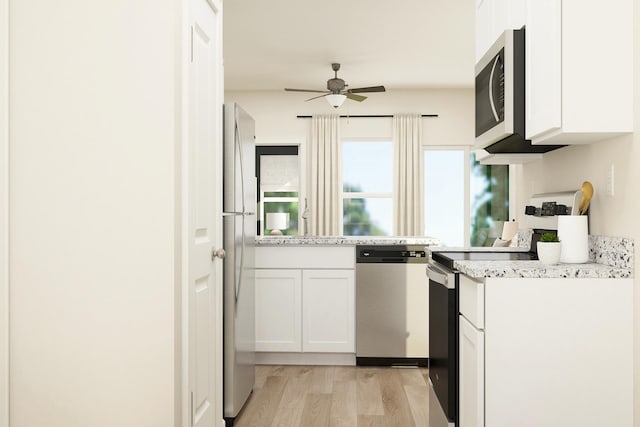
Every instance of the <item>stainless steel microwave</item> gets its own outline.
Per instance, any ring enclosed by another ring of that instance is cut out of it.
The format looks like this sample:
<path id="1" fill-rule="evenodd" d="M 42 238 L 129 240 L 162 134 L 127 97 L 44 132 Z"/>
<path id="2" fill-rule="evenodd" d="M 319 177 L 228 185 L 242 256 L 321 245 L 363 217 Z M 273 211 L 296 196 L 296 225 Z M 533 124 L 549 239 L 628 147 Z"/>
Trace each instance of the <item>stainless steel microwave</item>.
<path id="1" fill-rule="evenodd" d="M 476 148 L 481 148 L 492 154 L 511 153 L 544 153 L 563 146 L 556 145 L 532 145 L 530 141 L 525 139 L 525 31 L 524 27 L 518 30 L 506 30 L 494 43 L 476 65 L 475 70 L 476 75 L 475 84 L 475 112 Z"/>

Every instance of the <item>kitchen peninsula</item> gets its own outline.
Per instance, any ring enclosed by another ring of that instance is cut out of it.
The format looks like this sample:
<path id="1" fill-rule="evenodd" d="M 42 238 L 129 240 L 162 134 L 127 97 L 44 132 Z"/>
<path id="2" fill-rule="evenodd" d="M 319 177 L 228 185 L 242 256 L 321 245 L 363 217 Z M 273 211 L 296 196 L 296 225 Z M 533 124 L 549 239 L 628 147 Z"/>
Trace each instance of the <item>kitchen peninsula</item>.
<path id="1" fill-rule="evenodd" d="M 380 267 L 376 280 L 368 280 L 364 272 L 359 270 L 358 277 L 369 284 L 363 292 L 359 292 L 360 308 L 384 304 L 391 316 L 400 316 L 405 320 L 399 328 L 387 326 L 386 330 L 399 331 L 403 343 L 411 334 L 410 342 L 420 341 L 420 358 L 428 358 L 427 327 L 428 296 L 426 290 L 426 248 L 439 244 L 439 240 L 431 237 L 313 236 L 297 236 L 275 237 L 268 236 L 256 239 L 255 257 L 256 277 L 256 363 L 262 364 L 356 365 L 356 337 L 363 313 L 357 310 L 356 295 L 361 284 L 356 278 L 356 256 L 356 247 L 379 247 L 387 251 L 400 247 L 422 258 L 423 263 L 402 264 L 400 260 L 389 264 L 366 264 Z M 405 324 L 407 313 L 418 312 L 421 320 L 418 331 Z M 381 287 L 392 294 L 380 295 L 376 293 Z M 402 307 L 402 313 L 390 310 L 391 306 Z M 405 299 L 408 294 L 414 295 L 409 306 Z M 404 273 L 395 275 L 397 267 Z M 392 301 L 402 298 L 396 306 Z M 360 339 L 366 335 L 359 333 Z"/>

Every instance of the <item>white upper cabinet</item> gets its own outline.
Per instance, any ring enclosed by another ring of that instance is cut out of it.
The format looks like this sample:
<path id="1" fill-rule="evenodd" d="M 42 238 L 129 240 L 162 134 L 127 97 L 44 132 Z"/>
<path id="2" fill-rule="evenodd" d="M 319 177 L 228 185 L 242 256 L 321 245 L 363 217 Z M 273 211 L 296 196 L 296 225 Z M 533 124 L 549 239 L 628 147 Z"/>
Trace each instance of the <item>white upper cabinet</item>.
<path id="1" fill-rule="evenodd" d="M 476 0 L 476 62 L 484 55 L 487 50 L 498 38 L 505 29 L 518 29 L 525 25 L 525 11 L 526 9 L 525 0 Z"/>
<path id="2" fill-rule="evenodd" d="M 633 0 L 613 0 L 605 2 L 601 0 L 528 0 L 526 4 L 526 136 L 535 144 L 575 144 L 595 142 L 632 131 L 633 127 Z"/>

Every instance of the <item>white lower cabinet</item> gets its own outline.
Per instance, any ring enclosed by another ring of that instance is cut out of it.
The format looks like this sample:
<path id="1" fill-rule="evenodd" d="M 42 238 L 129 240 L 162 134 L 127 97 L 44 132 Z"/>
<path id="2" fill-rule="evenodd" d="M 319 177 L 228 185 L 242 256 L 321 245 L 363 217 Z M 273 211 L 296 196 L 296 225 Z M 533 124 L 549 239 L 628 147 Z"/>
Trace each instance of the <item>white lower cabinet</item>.
<path id="1" fill-rule="evenodd" d="M 306 352 L 355 352 L 355 279 L 353 270 L 304 270 L 302 284 L 303 330 L 302 334 L 303 338 L 302 350 Z"/>
<path id="2" fill-rule="evenodd" d="M 633 427 L 633 279 L 585 278 L 497 278 L 473 279 L 461 274 L 459 284 L 460 311 L 459 380 L 459 427 L 563 427 L 570 426 L 591 427 L 616 426 Z"/>
<path id="3" fill-rule="evenodd" d="M 256 251 L 256 351 L 262 353 L 306 353 L 329 353 L 340 354 L 355 353 L 355 255 L 353 247 L 258 247 Z M 314 359 L 291 359 L 267 359 L 293 363 L 305 360 L 318 361 Z"/>
<path id="4" fill-rule="evenodd" d="M 301 324 L 302 300 L 301 302 L 302 277 L 301 270 L 273 269 L 257 269 L 255 277 L 255 315 L 256 351 L 298 352 L 302 351 Z"/>
<path id="5" fill-rule="evenodd" d="M 459 412 L 460 426 L 471 427 L 484 427 L 484 332 L 478 329 L 473 325 L 464 317 L 460 315 L 459 359 L 460 357 L 459 372 Z"/>
<path id="6" fill-rule="evenodd" d="M 260 269 L 256 271 L 256 352 L 290 352 L 355 353 L 355 279 L 353 270 L 335 270 Z"/>

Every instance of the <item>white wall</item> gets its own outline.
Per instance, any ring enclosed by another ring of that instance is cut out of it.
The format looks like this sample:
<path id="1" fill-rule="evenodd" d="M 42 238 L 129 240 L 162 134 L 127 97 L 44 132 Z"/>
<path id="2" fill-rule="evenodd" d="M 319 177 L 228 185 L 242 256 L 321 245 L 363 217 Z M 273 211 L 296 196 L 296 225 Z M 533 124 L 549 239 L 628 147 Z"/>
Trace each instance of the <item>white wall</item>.
<path id="1" fill-rule="evenodd" d="M 583 181 L 587 180 L 593 183 L 595 191 L 594 197 L 591 203 L 590 224 L 592 234 L 633 238 L 637 245 L 640 240 L 640 222 L 638 216 L 640 209 L 640 202 L 638 186 L 640 182 L 640 72 L 640 43 L 635 43 L 634 60 L 635 75 L 634 88 L 635 108 L 634 134 L 628 135 L 590 145 L 567 147 L 544 155 L 542 160 L 517 167 L 519 187 L 517 192 L 519 219 L 523 220 L 524 205 L 532 194 L 537 193 L 579 189 Z M 635 253 L 635 260 L 634 332 L 635 340 L 634 358 L 635 362 L 635 426 L 640 427 L 640 280 L 637 275 L 640 270 L 640 254 Z M 605 191 L 607 171 L 612 164 L 614 168 L 615 187 L 613 196 L 607 196 Z M 634 40 L 640 40 L 640 6 L 634 9 Z M 598 370 L 604 367 L 593 367 Z"/>
<path id="2" fill-rule="evenodd" d="M 8 226 L 9 170 L 8 93 L 8 68 L 9 22 L 8 18 L 9 10 L 8 0 L 0 0 L 0 427 L 8 427 L 8 399 L 9 351 L 8 347 L 9 317 L 9 291 L 8 287 L 9 275 L 8 267 L 9 261 Z"/>
<path id="3" fill-rule="evenodd" d="M 175 55 L 179 9 L 177 0 L 105 1 L 68 0 L 64 2 L 34 1 L 11 1 L 10 18 L 10 239 L 11 427 L 132 427 L 174 426 L 174 287 L 174 177 L 176 68 Z"/>
<path id="4" fill-rule="evenodd" d="M 395 91 L 367 94 L 370 98 L 360 103 L 348 100 L 337 110 L 332 107 L 323 99 L 303 102 L 314 95 L 279 91 L 247 92 L 225 92 L 225 102 L 237 102 L 256 119 L 256 137 L 261 138 L 272 138 L 279 137 L 308 139 L 310 130 L 310 119 L 297 119 L 296 115 L 305 115 L 338 113 L 342 115 L 384 115 L 402 113 L 439 114 L 438 118 L 423 118 L 423 124 L 425 143 L 431 145 L 472 145 L 474 141 L 474 90 L 470 89 L 452 89 Z M 341 132 L 343 137 L 392 137 L 392 118 L 354 118 L 342 121 Z"/>

